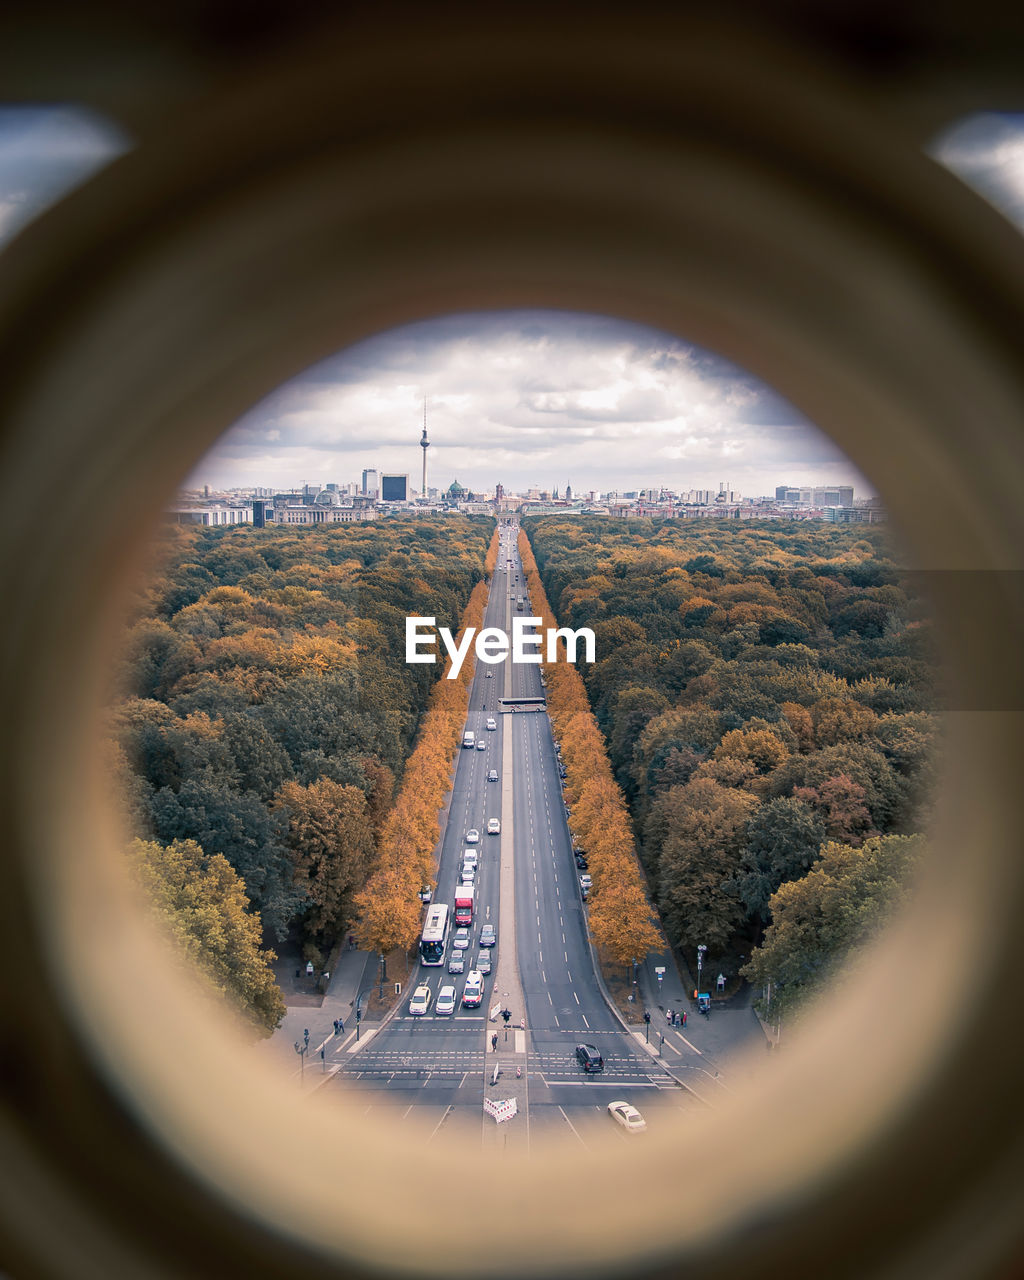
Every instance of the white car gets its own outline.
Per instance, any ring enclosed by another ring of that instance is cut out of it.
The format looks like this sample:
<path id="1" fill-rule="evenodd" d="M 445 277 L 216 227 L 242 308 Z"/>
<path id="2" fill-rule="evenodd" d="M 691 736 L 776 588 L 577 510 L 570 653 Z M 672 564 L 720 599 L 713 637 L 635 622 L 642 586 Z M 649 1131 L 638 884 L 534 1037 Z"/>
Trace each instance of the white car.
<path id="1" fill-rule="evenodd" d="M 488 820 L 487 828 L 487 832 L 489 835 L 500 834 L 501 827 L 500 820 L 496 818 L 492 818 Z"/>
<path id="2" fill-rule="evenodd" d="M 635 1133 L 646 1130 L 646 1122 L 639 1111 L 634 1106 L 623 1100 L 610 1102 L 607 1107 L 608 1113 L 621 1126 L 628 1132 Z"/>
<path id="3" fill-rule="evenodd" d="M 489 731 L 496 731 L 496 720 L 493 718 L 488 718 L 486 722 L 486 729 Z"/>
<path id="4" fill-rule="evenodd" d="M 435 1007 L 435 1013 L 440 1016 L 448 1016 L 454 1014 L 457 1002 L 457 993 L 454 985 L 445 985 L 440 989 Z"/>
<path id="5" fill-rule="evenodd" d="M 589 892 L 592 887 L 592 879 L 590 873 L 582 873 L 579 878 L 581 888 L 585 891 Z"/>
<path id="6" fill-rule="evenodd" d="M 478 864 L 478 851 L 474 849 L 468 849 L 463 851 L 463 860 L 464 866 L 476 867 Z"/>
<path id="7" fill-rule="evenodd" d="M 486 742 L 482 739 L 477 742 L 477 750 L 482 751 L 486 750 Z"/>
<path id="8" fill-rule="evenodd" d="M 415 1016 L 421 1016 L 426 1014 L 431 1004 L 432 996 L 430 988 L 425 985 L 420 985 L 415 990 L 409 1002 L 409 1014 Z"/>
<path id="9" fill-rule="evenodd" d="M 475 885 L 476 866 L 465 865 L 462 870 L 461 877 L 461 884 L 464 886 Z"/>
<path id="10" fill-rule="evenodd" d="M 463 994 L 462 1002 L 465 1007 L 479 1007 L 482 1001 L 483 983 L 483 977 L 478 971 L 474 970 L 467 975 Z"/>
<path id="11" fill-rule="evenodd" d="M 455 930 L 453 937 L 453 950 L 459 950 L 464 952 L 470 948 L 470 931 L 468 927 L 461 927 Z"/>
<path id="12" fill-rule="evenodd" d="M 448 974 L 460 974 L 464 972 L 465 963 L 464 960 L 464 950 L 457 949 L 452 952 L 448 962 L 447 968 Z"/>
<path id="13" fill-rule="evenodd" d="M 471 829 L 466 833 L 465 842 L 468 844 L 474 844 L 479 842 L 480 836 L 479 830 L 475 829 Z"/>

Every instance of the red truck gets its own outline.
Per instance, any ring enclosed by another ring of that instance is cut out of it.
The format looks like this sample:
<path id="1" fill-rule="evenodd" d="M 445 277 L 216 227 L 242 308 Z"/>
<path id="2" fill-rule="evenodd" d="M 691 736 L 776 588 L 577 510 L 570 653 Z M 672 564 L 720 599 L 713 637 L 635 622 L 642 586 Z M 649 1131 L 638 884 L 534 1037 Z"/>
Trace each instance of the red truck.
<path id="1" fill-rule="evenodd" d="M 455 889 L 454 906 L 454 922 L 457 927 L 467 927 L 472 924 L 475 889 L 473 885 L 460 885 Z"/>

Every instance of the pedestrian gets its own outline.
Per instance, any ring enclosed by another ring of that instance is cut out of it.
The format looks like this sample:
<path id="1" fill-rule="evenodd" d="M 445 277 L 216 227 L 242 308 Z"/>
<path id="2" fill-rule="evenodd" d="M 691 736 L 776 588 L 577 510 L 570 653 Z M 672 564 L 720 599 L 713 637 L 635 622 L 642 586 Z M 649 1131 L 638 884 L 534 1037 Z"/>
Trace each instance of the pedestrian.
<path id="1" fill-rule="evenodd" d="M 496 1032 L 492 1034 L 491 1041 L 492 1052 L 496 1050 L 498 1041 L 498 1037 Z"/>
<path id="2" fill-rule="evenodd" d="M 344 1034 L 345 1029 L 343 1019 L 339 1018 L 338 1021 L 338 1030 L 339 1034 Z"/>

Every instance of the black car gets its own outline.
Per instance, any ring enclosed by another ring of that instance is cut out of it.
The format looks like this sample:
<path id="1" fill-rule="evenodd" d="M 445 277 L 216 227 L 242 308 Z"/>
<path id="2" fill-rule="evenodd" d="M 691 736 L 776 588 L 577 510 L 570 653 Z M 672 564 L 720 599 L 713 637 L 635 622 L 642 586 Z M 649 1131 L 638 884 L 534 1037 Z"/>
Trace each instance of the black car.
<path id="1" fill-rule="evenodd" d="M 578 1044 L 575 1050 L 577 1059 L 582 1066 L 585 1073 L 595 1073 L 603 1071 L 603 1058 L 595 1046 L 588 1044 Z"/>

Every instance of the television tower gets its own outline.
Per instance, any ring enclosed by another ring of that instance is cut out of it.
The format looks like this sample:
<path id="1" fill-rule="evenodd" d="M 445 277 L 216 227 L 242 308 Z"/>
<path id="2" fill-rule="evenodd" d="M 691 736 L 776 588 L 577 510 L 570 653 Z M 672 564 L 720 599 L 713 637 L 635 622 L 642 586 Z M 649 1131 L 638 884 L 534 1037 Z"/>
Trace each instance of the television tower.
<path id="1" fill-rule="evenodd" d="M 420 446 L 422 450 L 422 479 L 421 496 L 424 501 L 427 499 L 427 451 L 430 446 L 427 434 L 427 425 L 426 421 L 427 409 L 427 400 L 424 396 L 423 409 L 423 428 L 420 442 Z"/>

